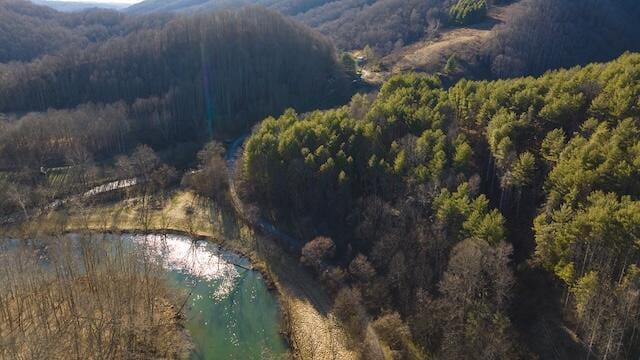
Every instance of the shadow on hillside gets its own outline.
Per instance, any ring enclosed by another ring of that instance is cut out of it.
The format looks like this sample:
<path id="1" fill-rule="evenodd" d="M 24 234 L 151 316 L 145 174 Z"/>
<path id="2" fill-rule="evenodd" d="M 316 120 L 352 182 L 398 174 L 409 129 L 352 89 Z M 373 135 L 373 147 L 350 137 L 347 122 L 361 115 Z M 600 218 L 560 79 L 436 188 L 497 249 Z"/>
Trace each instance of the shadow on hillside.
<path id="1" fill-rule="evenodd" d="M 584 345 L 580 343 L 577 337 L 567 326 L 562 313 L 563 305 L 561 288 L 551 275 L 541 269 L 532 267 L 528 264 L 522 264 L 517 272 L 517 284 L 515 297 L 513 301 L 513 322 L 522 338 L 522 342 L 528 345 L 530 350 L 540 359 L 586 359 L 588 352 Z"/>

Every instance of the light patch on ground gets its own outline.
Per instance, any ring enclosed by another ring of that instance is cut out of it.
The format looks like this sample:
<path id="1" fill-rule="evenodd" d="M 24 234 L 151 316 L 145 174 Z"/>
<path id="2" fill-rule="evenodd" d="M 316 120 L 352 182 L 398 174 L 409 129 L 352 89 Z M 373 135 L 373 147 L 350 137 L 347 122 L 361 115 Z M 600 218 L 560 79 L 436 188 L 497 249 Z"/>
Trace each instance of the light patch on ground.
<path id="1" fill-rule="evenodd" d="M 379 72 L 367 70 L 363 72 L 363 79 L 372 83 L 381 83 L 390 76 L 399 73 L 413 70 L 434 73 L 442 71 L 449 57 L 454 54 L 461 59 L 473 60 L 484 42 L 490 39 L 496 26 L 507 23 L 522 7 L 524 1 L 523 0 L 502 6 L 494 6 L 489 12 L 487 21 L 470 26 L 445 29 L 440 32 L 436 38 L 419 41 L 396 50 L 382 59 L 383 67 L 390 70 Z"/>
<path id="2" fill-rule="evenodd" d="M 443 32 L 439 38 L 434 40 L 420 42 L 411 45 L 405 48 L 399 58 L 392 67 L 392 73 L 397 73 L 410 70 L 419 69 L 434 71 L 438 71 L 442 69 L 447 60 L 452 54 L 473 53 L 477 51 L 484 40 L 488 38 L 491 32 L 490 30 L 477 28 L 457 28 Z"/>

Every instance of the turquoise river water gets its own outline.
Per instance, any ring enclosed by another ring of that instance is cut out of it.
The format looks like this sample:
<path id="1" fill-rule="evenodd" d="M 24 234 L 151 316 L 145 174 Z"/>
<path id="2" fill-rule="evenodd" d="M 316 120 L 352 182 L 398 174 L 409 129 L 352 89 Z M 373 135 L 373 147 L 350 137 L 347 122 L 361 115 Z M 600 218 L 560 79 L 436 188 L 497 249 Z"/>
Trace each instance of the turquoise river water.
<path id="1" fill-rule="evenodd" d="M 249 260 L 231 252 L 221 250 L 217 245 L 204 241 L 195 242 L 186 236 L 170 235 L 163 237 L 159 235 L 150 235 L 146 237 L 134 235 L 124 235 L 135 243 L 144 241 L 152 249 L 161 252 L 167 277 L 172 285 L 190 294 L 186 308 L 186 327 L 191 337 L 194 347 L 191 359 L 283 359 L 287 351 L 287 346 L 279 331 L 279 305 L 275 296 L 267 288 L 260 273 L 242 268 L 250 266 Z"/>
<path id="2" fill-rule="evenodd" d="M 229 251 L 225 251 L 215 244 L 204 241 L 192 241 L 190 237 L 175 235 L 105 235 L 105 241 L 114 236 L 123 236 L 123 240 L 131 245 L 131 251 L 149 251 L 161 262 L 169 284 L 188 295 L 185 307 L 185 325 L 194 347 L 189 358 L 196 360 L 222 360 L 285 359 L 288 351 L 286 343 L 279 332 L 280 310 L 278 301 L 274 294 L 268 290 L 260 272 L 249 270 L 250 262 L 245 258 Z M 19 243 L 15 240 L 0 241 L 0 253 L 13 249 Z M 42 265 L 47 266 L 45 259 Z M 70 235 L 72 239 L 78 235 Z"/>

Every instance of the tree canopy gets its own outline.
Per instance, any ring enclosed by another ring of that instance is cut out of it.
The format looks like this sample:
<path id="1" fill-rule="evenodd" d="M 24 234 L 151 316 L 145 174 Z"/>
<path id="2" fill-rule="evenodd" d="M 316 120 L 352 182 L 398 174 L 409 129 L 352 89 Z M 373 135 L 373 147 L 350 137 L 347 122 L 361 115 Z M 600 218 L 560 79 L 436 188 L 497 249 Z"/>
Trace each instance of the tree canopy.
<path id="1" fill-rule="evenodd" d="M 336 259 L 348 258 L 350 275 L 363 304 L 375 315 L 383 308 L 399 312 L 410 325 L 410 333 L 428 353 L 455 358 L 456 351 L 481 347 L 491 352 L 480 356 L 523 357 L 507 309 L 498 298 L 471 299 L 455 289 L 477 286 L 500 290 L 506 302 L 511 298 L 510 273 L 503 267 L 511 261 L 511 246 L 522 260 L 532 257 L 564 284 L 567 297 L 579 319 L 578 330 L 592 352 L 622 358 L 638 353 L 638 340 L 632 335 L 637 329 L 640 304 L 638 296 L 640 185 L 639 81 L 640 55 L 627 53 L 613 62 L 550 72 L 542 76 L 493 81 L 461 81 L 446 90 L 437 77 L 415 74 L 397 75 L 385 83 L 376 96 L 357 95 L 345 107 L 299 115 L 291 109 L 279 118 L 267 118 L 254 132 L 244 148 L 244 172 L 251 199 L 259 203 L 273 219 L 287 225 L 289 219 L 309 219 L 302 237 L 312 238 L 318 234 L 331 236 L 336 246 Z M 465 304 L 466 311 L 444 305 L 453 302 Z M 480 335 L 487 331 L 501 336 L 488 340 Z M 502 265 L 487 269 L 490 257 Z M 471 275 L 488 274 L 486 281 Z"/>

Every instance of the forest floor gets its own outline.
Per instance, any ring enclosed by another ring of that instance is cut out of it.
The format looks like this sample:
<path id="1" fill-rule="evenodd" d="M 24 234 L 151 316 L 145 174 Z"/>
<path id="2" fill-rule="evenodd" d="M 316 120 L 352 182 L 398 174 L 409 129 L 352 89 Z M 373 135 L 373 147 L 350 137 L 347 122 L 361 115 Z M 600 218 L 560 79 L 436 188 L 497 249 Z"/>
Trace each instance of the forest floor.
<path id="1" fill-rule="evenodd" d="M 153 207 L 147 226 L 149 232 L 170 232 L 183 233 L 195 238 L 204 238 L 215 242 L 228 249 L 242 254 L 250 258 L 253 267 L 262 272 L 271 280 L 279 294 L 288 329 L 289 340 L 293 351 L 298 358 L 307 359 L 357 359 L 357 352 L 351 348 L 346 334 L 339 322 L 331 313 L 332 302 L 319 283 L 302 267 L 297 259 L 281 249 L 271 236 L 257 234 L 236 217 L 233 211 L 218 208 L 209 201 L 203 200 L 188 191 L 177 190 L 169 196 L 163 207 Z M 38 231 L 44 234 L 62 230 L 71 232 L 78 229 L 87 229 L 98 232 L 108 232 L 112 231 L 131 232 L 142 231 L 140 216 L 141 199 L 133 198 L 111 203 L 94 205 L 83 209 L 73 208 L 66 211 L 57 210 L 33 219 L 17 228 L 13 229 L 14 234 L 23 230 Z"/>

